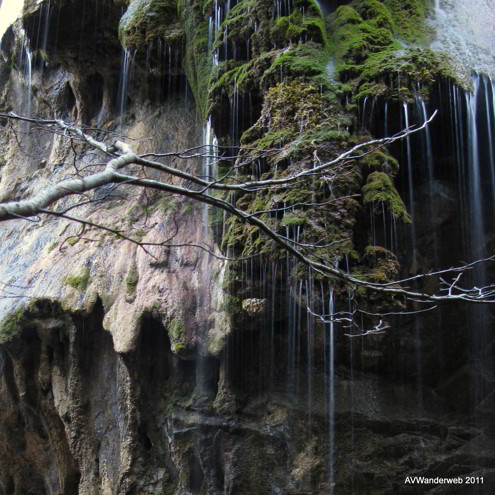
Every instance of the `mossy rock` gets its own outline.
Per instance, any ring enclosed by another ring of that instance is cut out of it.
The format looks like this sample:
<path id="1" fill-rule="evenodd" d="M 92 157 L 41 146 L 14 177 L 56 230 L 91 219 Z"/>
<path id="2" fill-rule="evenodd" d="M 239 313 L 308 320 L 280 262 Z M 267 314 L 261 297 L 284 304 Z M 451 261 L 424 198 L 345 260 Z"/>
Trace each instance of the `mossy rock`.
<path id="1" fill-rule="evenodd" d="M 367 274 L 366 279 L 373 282 L 382 283 L 387 283 L 397 279 L 399 272 L 400 266 L 396 257 L 392 252 L 380 246 L 367 246 L 361 259 L 362 266 L 367 269 Z"/>
<path id="2" fill-rule="evenodd" d="M 65 283 L 71 287 L 81 292 L 84 292 L 89 284 L 91 279 L 90 272 L 89 268 L 84 267 L 84 269 L 78 273 L 71 274 L 67 275 L 65 279 Z"/>
<path id="3" fill-rule="evenodd" d="M 178 15 L 180 24 L 184 30 L 185 51 L 182 58 L 182 65 L 187 77 L 188 82 L 194 95 L 199 116 L 206 119 L 208 113 L 209 103 L 209 86 L 212 69 L 212 59 L 211 55 L 208 51 L 208 21 L 203 12 L 201 3 L 195 3 L 191 6 L 185 4 L 184 0 L 178 0 Z"/>
<path id="4" fill-rule="evenodd" d="M 0 344 L 7 342 L 20 332 L 22 331 L 23 325 L 27 320 L 25 308 L 21 308 L 11 313 L 6 317 L 3 320 L 0 324 Z"/>
<path id="5" fill-rule="evenodd" d="M 119 29 L 119 38 L 122 44 L 125 48 L 143 50 L 147 47 L 147 45 L 156 39 L 161 39 L 166 43 L 170 45 L 179 46 L 182 44 L 184 33 L 183 27 L 179 21 L 176 0 L 133 0 L 130 4 L 127 10 L 120 20 Z"/>
<path id="6" fill-rule="evenodd" d="M 60 305 L 57 301 L 46 299 L 34 299 L 9 313 L 0 323 L 0 345 L 12 340 L 18 335 L 35 319 L 59 317 L 61 320 L 65 319 L 64 313 Z"/>
<path id="7" fill-rule="evenodd" d="M 381 214 L 381 204 L 385 205 L 395 217 L 400 219 L 405 223 L 412 223 L 411 216 L 407 212 L 404 204 L 389 175 L 383 172 L 373 172 L 368 176 L 366 185 L 362 187 L 363 199 L 363 204 L 371 206 L 373 214 Z"/>
<path id="8" fill-rule="evenodd" d="M 439 77 L 450 78 L 465 86 L 456 76 L 453 63 L 447 55 L 435 53 L 427 48 L 430 36 L 425 20 L 430 4 L 425 0 L 385 0 L 381 2 L 374 0 L 355 0 L 349 5 L 339 7 L 332 16 L 330 22 L 332 33 L 330 44 L 337 60 L 337 71 L 342 81 L 350 83 L 357 100 L 370 96 L 384 96 L 389 99 L 407 100 L 414 97 L 417 83 L 421 83 L 423 98 L 427 98 L 432 85 Z"/>
<path id="9" fill-rule="evenodd" d="M 393 179 L 399 171 L 399 164 L 397 160 L 389 154 L 383 151 L 376 150 L 364 156 L 361 160 L 362 166 L 366 175 L 367 175 L 373 172 L 383 172 Z"/>
<path id="10" fill-rule="evenodd" d="M 137 267 L 134 262 L 128 271 L 125 279 L 126 291 L 126 300 L 131 303 L 135 298 L 137 287 L 139 280 L 139 273 Z"/>
<path id="11" fill-rule="evenodd" d="M 173 339 L 178 339 L 182 338 L 185 334 L 186 330 L 184 320 L 181 318 L 177 317 L 173 319 L 172 319 L 169 326 L 169 336 Z"/>

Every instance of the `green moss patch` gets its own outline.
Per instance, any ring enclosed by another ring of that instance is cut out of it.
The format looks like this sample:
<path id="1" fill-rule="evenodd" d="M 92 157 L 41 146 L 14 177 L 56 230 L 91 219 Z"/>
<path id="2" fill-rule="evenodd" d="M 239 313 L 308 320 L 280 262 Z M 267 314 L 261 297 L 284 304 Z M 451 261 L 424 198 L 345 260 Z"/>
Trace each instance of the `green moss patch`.
<path id="1" fill-rule="evenodd" d="M 425 23 L 428 7 L 427 0 L 385 0 L 381 2 L 374 0 L 355 0 L 349 5 L 339 7 L 332 16 L 330 22 L 332 33 L 330 43 L 337 60 L 337 72 L 343 81 L 349 83 L 358 100 L 367 96 L 384 96 L 388 98 L 408 99 L 412 97 L 418 82 L 422 84 L 424 97 L 428 96 L 429 89 L 439 76 L 456 79 L 452 63 L 447 55 L 438 54 L 426 48 L 430 35 Z"/>
<path id="2" fill-rule="evenodd" d="M 373 207 L 373 213 L 381 214 L 381 205 L 384 204 L 396 218 L 400 218 L 405 223 L 412 223 L 411 217 L 407 212 L 404 204 L 389 175 L 383 172 L 373 172 L 368 177 L 366 185 L 362 188 L 364 204 Z"/>
<path id="3" fill-rule="evenodd" d="M 133 264 L 129 270 L 126 276 L 125 281 L 127 292 L 128 295 L 132 295 L 135 294 L 139 280 L 139 273 L 137 269 L 136 265 Z"/>
<path id="4" fill-rule="evenodd" d="M 130 49 L 134 48 L 141 50 L 145 49 L 147 45 L 156 39 L 163 39 L 166 43 L 179 46 L 182 42 L 184 34 L 183 27 L 179 21 L 176 0 L 134 0 L 129 6 L 126 12 L 121 19 L 119 26 L 119 38 L 123 46 Z"/>
<path id="5" fill-rule="evenodd" d="M 0 344 L 3 344 L 11 340 L 25 328 L 35 319 L 45 318 L 49 317 L 51 318 L 55 317 L 64 318 L 62 309 L 59 303 L 46 299 L 36 299 L 9 313 L 0 323 Z"/>
<path id="6" fill-rule="evenodd" d="M 72 274 L 68 275 L 65 279 L 65 283 L 70 286 L 77 290 L 82 292 L 85 291 L 91 280 L 90 275 L 90 270 L 86 266 L 80 274 Z"/>

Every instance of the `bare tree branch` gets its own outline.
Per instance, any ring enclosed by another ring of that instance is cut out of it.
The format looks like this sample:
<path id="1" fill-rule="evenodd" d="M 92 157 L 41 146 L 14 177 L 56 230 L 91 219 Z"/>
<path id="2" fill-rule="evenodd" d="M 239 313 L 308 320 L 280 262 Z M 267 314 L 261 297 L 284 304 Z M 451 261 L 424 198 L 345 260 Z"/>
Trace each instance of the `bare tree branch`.
<path id="1" fill-rule="evenodd" d="M 310 253 L 310 249 L 317 249 L 346 240 L 341 239 L 325 245 L 301 243 L 277 232 L 258 216 L 265 214 L 282 212 L 296 206 L 315 207 L 315 202 L 302 203 L 250 213 L 212 193 L 212 191 L 246 193 L 274 188 L 289 188 L 298 181 L 312 179 L 316 176 L 323 177 L 325 173 L 337 166 L 347 166 L 348 161 L 355 160 L 425 128 L 436 115 L 436 111 L 421 126 L 404 130 L 394 136 L 361 143 L 331 160 L 318 165 L 281 178 L 244 181 L 232 180 L 228 172 L 223 178 L 201 177 L 194 174 L 149 158 L 218 158 L 217 153 L 204 153 L 205 146 L 198 146 L 180 152 L 135 154 L 129 145 L 119 140 L 106 144 L 79 128 L 59 120 L 28 118 L 13 114 L 0 113 L 0 118 L 34 124 L 49 132 L 62 133 L 68 140 L 79 142 L 105 155 L 108 160 L 101 171 L 82 176 L 83 169 L 74 165 L 78 177 L 62 181 L 40 192 L 30 199 L 0 203 L 0 221 L 18 218 L 29 219 L 40 214 L 59 216 L 83 225 L 107 231 L 137 245 L 152 256 L 147 247 L 155 244 L 140 241 L 118 230 L 67 214 L 72 208 L 95 200 L 90 199 L 57 211 L 49 208 L 62 199 L 74 195 L 81 195 L 106 185 L 125 185 L 160 191 L 188 198 L 220 209 L 255 227 L 295 259 L 322 276 L 340 280 L 352 288 L 361 287 L 384 294 L 403 297 L 423 303 L 433 303 L 445 301 L 466 301 L 474 303 L 495 303 L 495 286 L 465 288 L 459 286 L 462 274 L 478 264 L 494 261 L 495 255 L 460 266 L 441 270 L 387 283 L 377 283 L 364 280 L 338 268 L 333 262 Z M 440 291 L 437 295 L 411 289 L 403 284 L 419 279 L 449 274 L 457 274 L 449 283 L 442 277 Z M 129 165 L 140 165 L 145 172 L 147 168 L 165 175 L 157 179 L 135 175 Z M 215 252 L 213 248 L 197 244 L 187 244 L 204 250 L 221 259 L 248 259 L 224 257 Z M 157 244 L 164 247 L 185 247 L 182 243 L 172 244 L 168 240 Z M 379 333 L 387 328 L 385 324 L 381 323 L 368 332 Z M 170 181 L 171 177 L 182 179 L 186 185 L 178 185 Z"/>

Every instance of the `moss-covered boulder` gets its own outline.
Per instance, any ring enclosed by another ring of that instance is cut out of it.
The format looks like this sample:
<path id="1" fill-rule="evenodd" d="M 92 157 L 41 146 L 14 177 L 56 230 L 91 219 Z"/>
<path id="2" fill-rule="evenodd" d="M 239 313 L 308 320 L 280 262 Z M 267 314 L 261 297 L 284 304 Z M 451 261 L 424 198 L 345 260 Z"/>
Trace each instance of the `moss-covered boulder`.
<path id="1" fill-rule="evenodd" d="M 367 182 L 362 188 L 363 196 L 363 201 L 365 205 L 369 205 L 374 213 L 381 214 L 382 205 L 389 209 L 392 214 L 397 218 L 401 219 L 405 223 L 411 223 L 411 217 L 407 212 L 404 204 L 389 175 L 384 172 L 372 172 L 368 177 Z"/>
<path id="2" fill-rule="evenodd" d="M 355 0 L 348 5 L 339 7 L 330 18 L 331 44 L 337 60 L 337 71 L 342 81 L 347 82 L 358 100 L 367 96 L 381 96 L 406 100 L 414 98 L 419 84 L 423 98 L 427 98 L 432 84 L 440 77 L 457 79 L 451 60 L 447 55 L 433 52 L 428 47 L 431 36 L 425 22 L 430 3 L 425 0 L 408 0 L 404 2 L 389 0 L 382 2 L 375 0 Z"/>
<path id="3" fill-rule="evenodd" d="M 157 39 L 161 39 L 166 43 L 170 45 L 179 45 L 182 43 L 184 34 L 183 26 L 179 20 L 176 0 L 133 0 L 130 4 L 127 10 L 120 20 L 119 29 L 119 37 L 123 46 L 129 49 L 136 49 L 141 50 L 145 49 L 148 44 Z"/>

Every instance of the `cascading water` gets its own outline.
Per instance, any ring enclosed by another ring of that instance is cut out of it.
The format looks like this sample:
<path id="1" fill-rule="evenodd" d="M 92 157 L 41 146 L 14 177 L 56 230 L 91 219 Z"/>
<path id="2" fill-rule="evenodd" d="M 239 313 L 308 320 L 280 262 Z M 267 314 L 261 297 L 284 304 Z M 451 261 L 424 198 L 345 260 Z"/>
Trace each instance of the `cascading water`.
<path id="1" fill-rule="evenodd" d="M 328 298 L 328 333 L 324 333 L 328 336 L 328 344 L 325 346 L 328 348 L 327 359 L 327 386 L 325 387 L 327 395 L 327 417 L 328 439 L 328 484 L 329 488 L 328 495 L 334 495 L 335 477 L 335 387 L 336 383 L 335 370 L 335 323 L 334 318 L 335 312 L 335 304 L 334 291 L 330 288 Z"/>
<path id="2" fill-rule="evenodd" d="M 217 179 L 218 146 L 218 141 L 214 133 L 211 116 L 210 115 L 203 130 L 203 152 L 206 155 L 203 160 L 203 178 L 209 181 L 213 181 Z M 203 222 L 205 238 L 209 238 L 209 220 L 210 206 L 205 203 L 203 205 Z M 211 191 L 207 189 L 206 194 L 210 195 Z"/>
<path id="3" fill-rule="evenodd" d="M 33 58 L 32 54 L 30 50 L 29 45 L 24 46 L 24 83 L 23 106 L 23 115 L 27 117 L 31 117 L 32 91 L 32 80 Z M 26 123 L 26 128 L 30 124 Z"/>
<path id="4" fill-rule="evenodd" d="M 128 102 L 128 90 L 132 79 L 134 63 L 134 58 L 136 54 L 136 50 L 132 50 L 124 49 L 122 53 L 121 62 L 121 68 L 119 80 L 119 85 L 117 97 L 117 103 L 119 111 L 119 123 L 122 125 Z"/>

